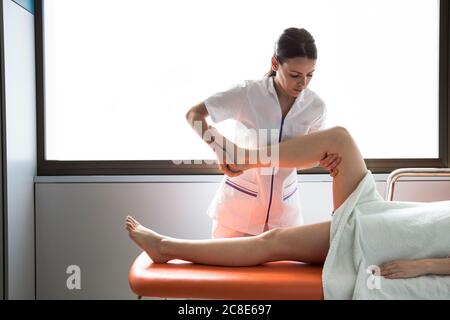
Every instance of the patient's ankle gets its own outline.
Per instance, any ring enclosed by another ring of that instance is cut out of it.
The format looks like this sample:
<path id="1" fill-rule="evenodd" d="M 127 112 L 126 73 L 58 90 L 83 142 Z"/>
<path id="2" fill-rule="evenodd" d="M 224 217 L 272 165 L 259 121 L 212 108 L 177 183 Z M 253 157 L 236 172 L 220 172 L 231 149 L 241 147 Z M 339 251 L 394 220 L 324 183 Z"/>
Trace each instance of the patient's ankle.
<path id="1" fill-rule="evenodd" d="M 164 238 L 160 241 L 159 246 L 159 252 L 163 255 L 167 256 L 171 256 L 172 255 L 170 251 L 171 251 L 171 240 L 167 238 Z"/>

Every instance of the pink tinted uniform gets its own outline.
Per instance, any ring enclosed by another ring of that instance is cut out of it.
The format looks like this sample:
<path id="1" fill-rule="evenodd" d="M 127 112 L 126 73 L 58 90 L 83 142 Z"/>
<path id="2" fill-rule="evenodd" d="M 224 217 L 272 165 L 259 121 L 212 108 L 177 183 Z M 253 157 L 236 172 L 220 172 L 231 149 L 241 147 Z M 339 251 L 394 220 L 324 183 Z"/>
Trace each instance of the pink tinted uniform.
<path id="1" fill-rule="evenodd" d="M 254 147 L 262 142 L 255 138 L 255 133 L 260 134 L 259 128 L 269 130 L 267 141 L 273 144 L 323 129 L 325 121 L 326 109 L 324 102 L 319 96 L 309 89 L 305 89 L 298 97 L 286 117 L 282 119 L 281 109 L 273 82 L 274 77 L 257 80 L 249 80 L 234 86 L 226 91 L 217 93 L 206 100 L 205 104 L 213 122 L 217 123 L 230 119 L 236 120 L 237 124 L 234 139 L 238 144 L 247 147 Z M 208 209 L 208 215 L 216 221 L 215 226 L 220 225 L 244 234 L 259 234 L 268 229 L 293 226 L 303 224 L 297 179 L 297 169 L 284 168 L 268 169 L 250 169 L 240 176 L 232 178 L 225 176 Z"/>

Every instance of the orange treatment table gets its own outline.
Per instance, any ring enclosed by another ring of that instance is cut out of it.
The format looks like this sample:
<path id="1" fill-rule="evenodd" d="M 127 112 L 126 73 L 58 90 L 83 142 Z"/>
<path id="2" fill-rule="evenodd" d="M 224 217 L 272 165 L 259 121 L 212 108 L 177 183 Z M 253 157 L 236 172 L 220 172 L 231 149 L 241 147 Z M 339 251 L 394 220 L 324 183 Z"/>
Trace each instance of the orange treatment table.
<path id="1" fill-rule="evenodd" d="M 144 251 L 134 262 L 129 272 L 129 283 L 133 292 L 140 297 L 209 299 L 252 300 L 318 300 L 323 299 L 322 279 L 322 266 L 304 264 L 299 262 L 287 261 L 273 262 L 253 267 L 221 267 L 200 265 L 178 260 L 173 260 L 166 264 L 154 264 Z"/>

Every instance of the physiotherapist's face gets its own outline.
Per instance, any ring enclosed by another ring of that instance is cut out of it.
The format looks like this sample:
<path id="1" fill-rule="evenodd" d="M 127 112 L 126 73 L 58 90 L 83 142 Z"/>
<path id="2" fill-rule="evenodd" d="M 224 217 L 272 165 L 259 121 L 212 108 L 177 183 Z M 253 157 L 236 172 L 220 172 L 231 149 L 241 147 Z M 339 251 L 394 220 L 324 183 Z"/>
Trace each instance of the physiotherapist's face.
<path id="1" fill-rule="evenodd" d="M 316 60 L 305 58 L 291 58 L 286 61 L 281 65 L 275 58 L 272 58 L 272 65 L 276 72 L 277 71 L 276 79 L 278 83 L 286 93 L 291 96 L 296 97 L 308 86 L 313 76 L 315 69 L 316 64 Z"/>

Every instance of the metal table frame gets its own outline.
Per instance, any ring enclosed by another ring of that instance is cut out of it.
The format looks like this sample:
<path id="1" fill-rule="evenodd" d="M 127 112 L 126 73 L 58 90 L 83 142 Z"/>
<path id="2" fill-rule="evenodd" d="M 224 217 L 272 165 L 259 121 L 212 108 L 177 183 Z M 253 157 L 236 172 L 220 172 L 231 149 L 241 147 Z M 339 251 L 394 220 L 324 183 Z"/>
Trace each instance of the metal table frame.
<path id="1" fill-rule="evenodd" d="M 405 168 L 403 169 L 399 169 L 395 170 L 389 175 L 387 179 L 386 186 L 385 199 L 388 201 L 392 201 L 394 196 L 395 184 L 400 178 L 405 177 L 450 177 L 450 168 Z"/>

